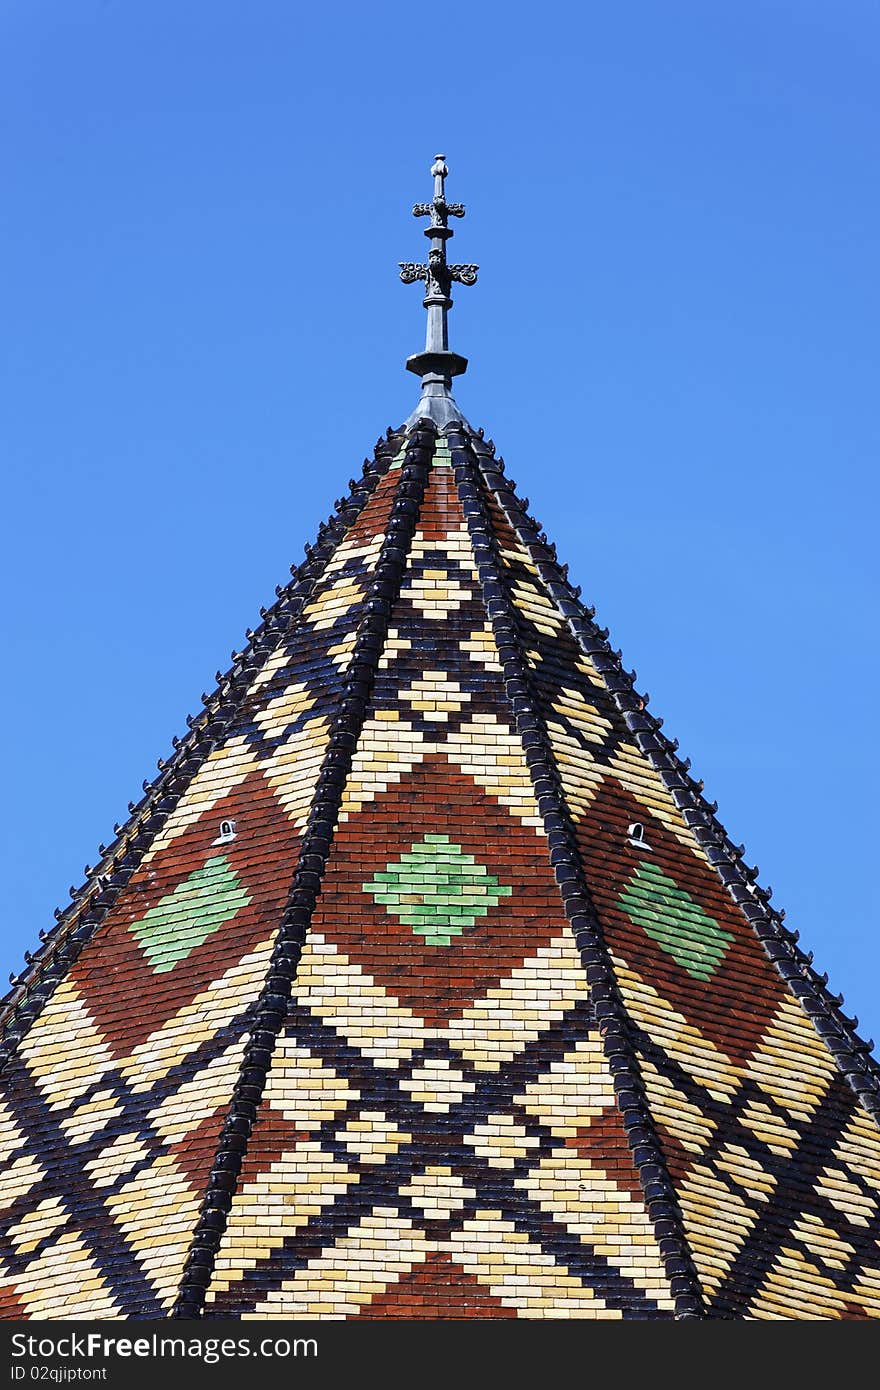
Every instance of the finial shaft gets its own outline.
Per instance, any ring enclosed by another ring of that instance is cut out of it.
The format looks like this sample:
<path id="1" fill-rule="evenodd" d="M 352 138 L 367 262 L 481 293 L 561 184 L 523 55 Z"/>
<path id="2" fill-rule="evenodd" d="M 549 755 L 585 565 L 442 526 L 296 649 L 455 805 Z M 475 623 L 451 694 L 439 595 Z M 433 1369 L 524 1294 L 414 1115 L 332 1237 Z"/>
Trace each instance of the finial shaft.
<path id="1" fill-rule="evenodd" d="M 430 240 L 427 264 L 400 263 L 400 277 L 406 284 L 424 280 L 427 289 L 422 303 L 427 310 L 425 351 L 407 358 L 407 369 L 421 376 L 423 396 L 450 398 L 451 378 L 466 371 L 467 359 L 448 349 L 448 313 L 453 304 L 450 291 L 453 282 L 472 284 L 476 281 L 478 267 L 472 264 L 448 265 L 445 242 L 455 233 L 448 225 L 448 217 L 464 217 L 465 210 L 462 204 L 446 203 L 445 182 L 448 172 L 444 155 L 438 154 L 431 169 L 434 182 L 433 202 L 416 204 L 413 208 L 413 216 L 431 218 L 424 233 Z"/>

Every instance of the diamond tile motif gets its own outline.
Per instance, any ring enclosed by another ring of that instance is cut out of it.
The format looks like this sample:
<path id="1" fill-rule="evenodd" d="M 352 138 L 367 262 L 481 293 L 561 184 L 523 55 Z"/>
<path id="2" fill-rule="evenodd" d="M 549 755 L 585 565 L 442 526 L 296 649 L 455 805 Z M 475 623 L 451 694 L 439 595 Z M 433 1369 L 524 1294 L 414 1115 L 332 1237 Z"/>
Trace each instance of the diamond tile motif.
<path id="1" fill-rule="evenodd" d="M 692 977 L 703 982 L 708 981 L 715 972 L 733 940 L 733 936 L 700 907 L 688 894 L 654 864 L 642 860 L 620 896 L 619 902 L 633 923 L 639 926 Z"/>
<path id="2" fill-rule="evenodd" d="M 168 972 L 251 901 L 250 895 L 245 891 L 225 855 L 217 855 L 208 859 L 202 867 L 189 875 L 174 891 L 163 898 L 139 920 L 131 925 L 130 929 L 156 974 Z"/>
<path id="3" fill-rule="evenodd" d="M 427 834 L 396 862 L 389 863 L 385 871 L 376 873 L 371 881 L 364 883 L 363 890 L 432 945 L 446 946 L 467 927 L 471 927 L 504 897 L 510 896 L 512 891 L 445 834 Z"/>
<path id="4" fill-rule="evenodd" d="M 880 1070 L 776 915 L 743 898 L 740 860 L 631 683 L 482 434 L 420 424 L 387 437 L 319 537 L 217 695 L 110 851 L 0 1014 L 0 1318 L 506 1318 L 880 1318 Z M 286 1012 L 274 987 L 273 950 L 297 966 Z M 631 1055 L 605 1025 L 607 970 Z M 230 1133 L 248 1135 L 239 1172 L 231 1161 Z M 237 824 L 233 841 L 217 836 L 224 819 Z M 657 1141 L 636 1140 L 650 1119 Z"/>

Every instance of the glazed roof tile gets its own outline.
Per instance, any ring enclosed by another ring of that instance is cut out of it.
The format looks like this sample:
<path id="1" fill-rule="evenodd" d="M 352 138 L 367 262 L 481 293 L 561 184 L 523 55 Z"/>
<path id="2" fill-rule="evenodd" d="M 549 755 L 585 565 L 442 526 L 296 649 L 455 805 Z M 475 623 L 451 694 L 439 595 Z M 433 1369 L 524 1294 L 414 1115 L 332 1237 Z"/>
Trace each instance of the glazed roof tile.
<path id="1" fill-rule="evenodd" d="M 333 1317 L 840 1318 L 880 1316 L 880 1071 L 743 858 L 566 574 L 489 442 L 463 422 L 418 421 L 386 436 L 203 707 L 6 998 L 0 1125 L 0 1305 L 9 1317 Z"/>

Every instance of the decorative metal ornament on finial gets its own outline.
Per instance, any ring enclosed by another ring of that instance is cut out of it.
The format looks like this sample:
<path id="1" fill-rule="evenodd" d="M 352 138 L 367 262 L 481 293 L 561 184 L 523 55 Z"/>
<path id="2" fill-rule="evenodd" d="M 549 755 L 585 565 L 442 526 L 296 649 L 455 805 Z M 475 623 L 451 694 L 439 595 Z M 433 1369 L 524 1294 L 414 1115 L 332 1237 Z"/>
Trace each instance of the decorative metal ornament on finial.
<path id="1" fill-rule="evenodd" d="M 464 420 L 451 395 L 451 378 L 465 372 L 468 359 L 448 349 L 448 313 L 454 303 L 449 293 L 453 283 L 472 284 L 476 282 L 478 266 L 473 264 L 447 264 L 446 241 L 455 234 L 448 224 L 448 217 L 464 217 L 465 209 L 461 203 L 447 203 L 445 195 L 445 182 L 448 172 L 444 155 L 438 154 L 430 171 L 434 179 L 434 195 L 431 203 L 416 203 L 413 208 L 413 216 L 431 218 L 423 233 L 431 240 L 427 264 L 400 262 L 400 278 L 405 283 L 426 282 L 426 291 L 423 303 L 428 312 L 425 350 L 408 358 L 405 367 L 422 378 L 422 399 L 407 424 L 428 416 L 441 425 Z"/>

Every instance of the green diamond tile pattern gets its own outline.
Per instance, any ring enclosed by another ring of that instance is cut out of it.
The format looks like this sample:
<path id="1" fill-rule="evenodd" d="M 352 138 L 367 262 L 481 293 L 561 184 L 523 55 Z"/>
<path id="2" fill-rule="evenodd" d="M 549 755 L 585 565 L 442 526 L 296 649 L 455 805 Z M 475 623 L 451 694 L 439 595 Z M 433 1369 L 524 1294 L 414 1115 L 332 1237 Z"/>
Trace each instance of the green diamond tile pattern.
<path id="1" fill-rule="evenodd" d="M 216 855 L 209 859 L 129 928 L 155 971 L 158 975 L 172 970 L 177 963 L 187 958 L 192 951 L 252 900 L 241 884 L 225 855 Z"/>
<path id="2" fill-rule="evenodd" d="M 705 982 L 712 977 L 733 940 L 732 935 L 715 921 L 691 896 L 650 861 L 642 861 L 620 895 L 619 902 L 631 921 L 639 927 L 695 979 Z"/>
<path id="3" fill-rule="evenodd" d="M 427 834 L 396 862 L 390 863 L 369 882 L 362 885 L 364 891 L 432 945 L 446 946 L 467 927 L 471 927 L 503 898 L 511 895 L 512 889 L 502 884 L 469 854 L 443 834 Z"/>

